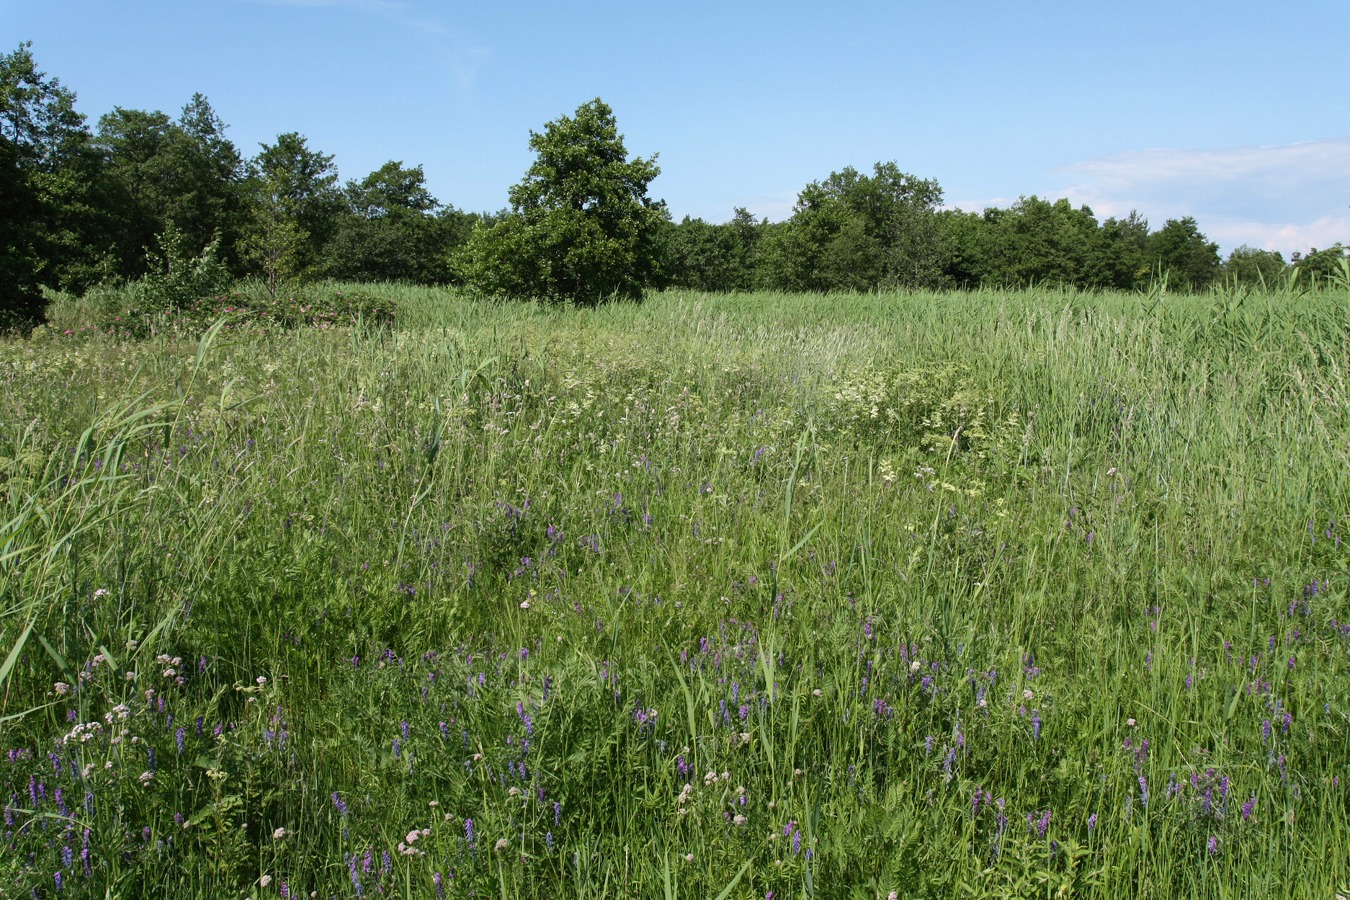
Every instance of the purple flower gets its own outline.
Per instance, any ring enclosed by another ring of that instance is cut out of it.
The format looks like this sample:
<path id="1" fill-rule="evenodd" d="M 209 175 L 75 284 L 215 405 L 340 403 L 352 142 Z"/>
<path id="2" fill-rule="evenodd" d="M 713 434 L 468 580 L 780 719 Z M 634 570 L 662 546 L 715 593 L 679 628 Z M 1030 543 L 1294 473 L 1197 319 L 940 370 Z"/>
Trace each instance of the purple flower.
<path id="1" fill-rule="evenodd" d="M 1087 821 L 1088 834 L 1090 836 L 1095 828 L 1097 821 L 1097 814 L 1093 812 L 1089 817 Z"/>
<path id="2" fill-rule="evenodd" d="M 363 896 L 363 890 L 358 874 L 356 856 L 348 856 L 348 863 L 350 878 L 357 896 Z"/>
<path id="3" fill-rule="evenodd" d="M 1218 841 L 1216 836 L 1210 835 L 1207 842 L 1207 848 L 1209 855 L 1213 856 L 1218 854 Z"/>
<path id="4" fill-rule="evenodd" d="M 1039 739 L 1041 728 L 1041 720 L 1037 709 L 1032 709 L 1032 720 L 1033 740 L 1035 741 Z"/>
<path id="5" fill-rule="evenodd" d="M 443 900 L 444 896 L 443 880 L 441 872 L 435 872 L 433 875 L 433 880 L 438 900 Z"/>
<path id="6" fill-rule="evenodd" d="M 1249 800 L 1242 805 L 1242 817 L 1244 821 L 1250 820 L 1253 814 L 1256 801 L 1256 795 L 1254 792 Z"/>
<path id="7" fill-rule="evenodd" d="M 470 847 L 472 846 L 474 841 L 474 824 L 472 818 L 465 818 L 465 827 L 466 841 Z"/>
<path id="8" fill-rule="evenodd" d="M 1141 806 L 1146 808 L 1148 803 L 1149 794 L 1147 782 L 1145 776 L 1140 775 L 1138 781 L 1140 789 L 1141 801 Z"/>
<path id="9" fill-rule="evenodd" d="M 332 796 L 332 800 L 336 809 L 341 816 L 345 817 L 348 813 L 348 808 L 346 803 L 341 798 L 338 792 L 333 792 Z"/>

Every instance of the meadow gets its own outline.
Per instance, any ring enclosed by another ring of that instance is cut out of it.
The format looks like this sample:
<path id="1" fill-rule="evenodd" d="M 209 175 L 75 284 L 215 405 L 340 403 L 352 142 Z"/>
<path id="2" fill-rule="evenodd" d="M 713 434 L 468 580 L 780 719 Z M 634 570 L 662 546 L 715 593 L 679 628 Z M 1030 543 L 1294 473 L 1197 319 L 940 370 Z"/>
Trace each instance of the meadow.
<path id="1" fill-rule="evenodd" d="M 1350 546 L 1341 541 L 1350 504 L 1350 292 L 1185 294 L 1034 291 L 819 296 L 669 292 L 588 310 L 479 302 L 443 290 L 364 286 L 389 301 L 395 320 L 347 327 L 159 329 L 135 340 L 83 327 L 75 300 L 30 339 L 0 339 L 0 896 L 876 898 L 961 897 L 1329 897 L 1350 891 Z"/>

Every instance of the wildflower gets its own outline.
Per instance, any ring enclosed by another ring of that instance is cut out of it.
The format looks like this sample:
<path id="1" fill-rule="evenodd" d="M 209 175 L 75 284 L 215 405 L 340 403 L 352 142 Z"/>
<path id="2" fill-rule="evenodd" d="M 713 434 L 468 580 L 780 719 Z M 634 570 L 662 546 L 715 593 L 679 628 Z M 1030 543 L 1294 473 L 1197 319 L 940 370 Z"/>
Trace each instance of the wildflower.
<path id="1" fill-rule="evenodd" d="M 272 836 L 274 840 L 280 840 L 286 837 L 288 831 L 283 827 L 278 827 L 274 831 Z"/>
<path id="2" fill-rule="evenodd" d="M 347 804 L 342 800 L 338 792 L 333 792 L 332 796 L 332 800 L 337 811 L 343 817 L 347 816 L 348 812 Z"/>
<path id="3" fill-rule="evenodd" d="M 474 844 L 474 821 L 470 818 L 465 818 L 465 826 L 466 842 L 471 846 Z"/>
<path id="4" fill-rule="evenodd" d="M 68 694 L 70 690 L 70 685 L 59 681 L 54 683 L 54 690 L 57 695 L 64 695 Z"/>
<path id="5" fill-rule="evenodd" d="M 150 771 L 143 771 L 137 780 L 143 785 L 148 785 L 154 778 L 154 773 Z"/>
<path id="6" fill-rule="evenodd" d="M 694 854 L 688 853 L 683 857 L 687 863 L 692 863 L 695 859 Z"/>
<path id="7" fill-rule="evenodd" d="M 272 882 L 272 876 L 265 874 L 261 876 L 259 881 L 260 887 L 267 888 Z"/>
<path id="8" fill-rule="evenodd" d="M 505 838 L 501 838 L 494 844 L 494 850 L 499 851 L 506 850 L 509 846 L 509 841 Z"/>

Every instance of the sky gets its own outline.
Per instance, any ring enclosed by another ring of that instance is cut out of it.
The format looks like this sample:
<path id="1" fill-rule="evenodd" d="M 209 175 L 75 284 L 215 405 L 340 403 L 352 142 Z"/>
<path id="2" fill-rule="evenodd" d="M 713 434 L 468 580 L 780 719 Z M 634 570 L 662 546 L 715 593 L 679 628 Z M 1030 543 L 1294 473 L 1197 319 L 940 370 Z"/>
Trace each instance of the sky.
<path id="1" fill-rule="evenodd" d="M 812 3 L 685 0 L 673 3 L 488 0 L 0 0 L 0 53 L 29 40 L 39 67 L 72 91 L 91 125 L 115 107 L 177 113 L 197 91 L 206 96 L 246 158 L 286 131 L 304 134 L 310 148 L 332 155 L 343 179 L 360 179 L 390 160 L 424 167 L 428 189 L 442 202 L 469 211 L 499 211 L 532 161 L 528 135 L 598 96 L 612 107 L 630 156 L 657 156 L 662 173 L 649 187 L 674 216 L 727 222 L 737 206 L 775 221 L 788 217 L 801 188 L 849 165 L 866 172 L 878 161 L 894 161 L 903 172 L 940 182 L 947 207 L 978 211 L 1032 195 L 1088 205 L 1100 219 L 1139 211 L 1156 230 L 1168 219 L 1190 216 L 1225 255 L 1239 244 L 1290 253 L 1350 240 L 1350 75 L 1343 49 L 1347 0 L 1270 2 L 1187 0 L 989 2 L 975 0 Z"/>

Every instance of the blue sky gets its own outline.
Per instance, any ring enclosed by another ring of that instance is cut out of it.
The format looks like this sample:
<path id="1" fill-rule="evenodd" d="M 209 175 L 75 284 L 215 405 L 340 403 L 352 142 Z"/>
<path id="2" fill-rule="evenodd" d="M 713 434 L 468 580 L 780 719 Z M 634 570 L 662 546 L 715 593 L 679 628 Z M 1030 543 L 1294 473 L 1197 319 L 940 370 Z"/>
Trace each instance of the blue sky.
<path id="1" fill-rule="evenodd" d="M 1101 219 L 1138 209 L 1156 229 L 1168 218 L 1191 215 L 1224 252 L 1244 243 L 1286 253 L 1350 240 L 1350 76 L 1344 50 L 1345 0 L 1306 2 L 1000 2 L 687 2 L 435 2 L 420 0 L 0 0 L 0 52 L 31 39 L 39 66 L 78 94 L 78 107 L 92 122 L 115 106 L 177 113 L 194 92 L 204 92 L 248 157 L 281 132 L 300 131 L 314 149 L 333 154 L 343 179 L 363 177 L 390 159 L 424 167 L 429 187 L 439 200 L 467 210 L 499 210 L 531 161 L 528 133 L 598 95 L 613 107 L 631 155 L 658 153 L 662 174 L 651 186 L 677 220 L 687 214 L 724 222 L 738 205 L 775 220 L 787 217 L 800 188 L 841 168 L 894 160 L 904 172 L 940 181 L 949 206 L 978 210 L 1033 194 L 1088 204 Z"/>

